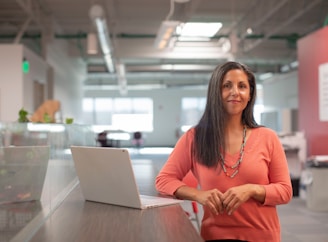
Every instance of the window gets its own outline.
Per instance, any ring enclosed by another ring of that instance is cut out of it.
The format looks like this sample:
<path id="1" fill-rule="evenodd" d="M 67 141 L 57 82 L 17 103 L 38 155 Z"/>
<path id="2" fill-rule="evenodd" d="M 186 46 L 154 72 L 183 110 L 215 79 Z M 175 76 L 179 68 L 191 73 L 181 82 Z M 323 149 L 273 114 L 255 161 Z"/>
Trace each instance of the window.
<path id="1" fill-rule="evenodd" d="M 94 123 L 93 113 L 94 109 L 94 100 L 91 98 L 84 98 L 82 103 L 83 107 L 83 119 L 85 123 L 92 124 Z"/>
<path id="2" fill-rule="evenodd" d="M 181 131 L 184 132 L 190 128 L 192 126 L 196 125 L 201 117 L 204 111 L 206 103 L 206 98 L 204 97 L 185 97 L 187 98 L 182 98 L 182 102 L 181 123 Z"/>
<path id="3" fill-rule="evenodd" d="M 106 129 L 119 130 L 123 130 L 128 132 L 141 131 L 148 131 L 148 132 L 153 130 L 153 103 L 152 99 L 148 98 L 84 98 L 83 103 L 83 112 L 84 122 L 98 126 L 100 126 L 102 130 Z"/>

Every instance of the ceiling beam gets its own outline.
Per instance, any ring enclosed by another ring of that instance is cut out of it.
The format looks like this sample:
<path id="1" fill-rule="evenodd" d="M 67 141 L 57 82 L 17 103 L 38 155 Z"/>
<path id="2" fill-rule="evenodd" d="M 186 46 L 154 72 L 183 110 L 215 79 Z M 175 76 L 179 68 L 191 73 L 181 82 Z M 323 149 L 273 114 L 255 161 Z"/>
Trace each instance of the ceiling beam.
<path id="1" fill-rule="evenodd" d="M 255 23 L 254 25 L 250 26 L 252 29 L 256 29 L 259 26 L 264 23 L 272 16 L 283 6 L 290 0 L 284 0 L 280 2 L 271 9 L 270 10 L 270 11 L 263 15 L 263 18 L 262 18 Z M 247 36 L 247 33 L 245 33 L 241 35 L 239 41 L 240 41 L 244 40 Z"/>
<path id="2" fill-rule="evenodd" d="M 263 43 L 263 41 L 267 40 L 272 36 L 278 32 L 280 30 L 293 22 L 316 5 L 323 1 L 321 0 L 313 0 L 315 1 L 311 1 L 306 7 L 305 6 L 302 10 L 298 11 L 286 21 L 278 26 L 274 29 L 265 35 L 264 38 L 258 40 L 244 47 L 244 52 L 248 52 L 250 51 L 262 43 Z"/>
<path id="3" fill-rule="evenodd" d="M 20 41 L 29 24 L 30 24 L 31 18 L 32 17 L 28 17 L 20 29 L 15 38 L 13 43 L 16 44 L 20 43 Z"/>

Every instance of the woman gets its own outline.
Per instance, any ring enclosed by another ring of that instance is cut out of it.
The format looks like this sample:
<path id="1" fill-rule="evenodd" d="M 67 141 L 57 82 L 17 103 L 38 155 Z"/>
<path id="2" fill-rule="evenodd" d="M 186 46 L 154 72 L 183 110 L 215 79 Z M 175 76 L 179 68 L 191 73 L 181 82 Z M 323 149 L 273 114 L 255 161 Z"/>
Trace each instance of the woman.
<path id="1" fill-rule="evenodd" d="M 177 198 L 196 201 L 203 205 L 204 213 L 201 229 L 201 235 L 207 241 L 267 241 L 280 242 L 280 226 L 276 208 L 276 205 L 288 203 L 292 197 L 292 189 L 286 157 L 282 146 L 275 132 L 256 123 L 253 114 L 253 110 L 256 97 L 256 84 L 254 75 L 245 65 L 235 62 L 227 62 L 214 70 L 208 86 L 207 101 L 204 113 L 197 125 L 185 133 L 179 140 L 164 166 L 156 178 L 156 189 L 163 194 L 173 195 Z M 190 169 L 200 184 L 200 189 L 196 189 L 183 184 L 182 179 Z"/>

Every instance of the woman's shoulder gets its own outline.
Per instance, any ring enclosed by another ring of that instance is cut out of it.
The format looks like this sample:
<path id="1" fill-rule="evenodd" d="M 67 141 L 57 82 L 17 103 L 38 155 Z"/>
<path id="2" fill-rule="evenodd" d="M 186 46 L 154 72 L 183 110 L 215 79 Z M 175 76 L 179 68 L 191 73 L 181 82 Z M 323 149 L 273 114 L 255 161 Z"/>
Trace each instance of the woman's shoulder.
<path id="1" fill-rule="evenodd" d="M 274 137 L 274 138 L 278 137 L 277 132 L 270 128 L 264 126 L 260 126 L 258 127 L 250 129 L 252 130 L 252 133 L 256 134 L 257 137 L 266 137 L 264 138 Z"/>
<path id="2" fill-rule="evenodd" d="M 179 139 L 180 140 L 188 140 L 188 142 L 191 142 L 194 138 L 195 133 L 195 129 L 196 128 L 192 127 L 191 128 L 184 132 Z"/>
<path id="3" fill-rule="evenodd" d="M 269 133 L 273 134 L 277 134 L 276 131 L 275 131 L 272 129 L 265 126 L 260 126 L 252 129 L 255 130 L 258 132 L 269 134 Z"/>

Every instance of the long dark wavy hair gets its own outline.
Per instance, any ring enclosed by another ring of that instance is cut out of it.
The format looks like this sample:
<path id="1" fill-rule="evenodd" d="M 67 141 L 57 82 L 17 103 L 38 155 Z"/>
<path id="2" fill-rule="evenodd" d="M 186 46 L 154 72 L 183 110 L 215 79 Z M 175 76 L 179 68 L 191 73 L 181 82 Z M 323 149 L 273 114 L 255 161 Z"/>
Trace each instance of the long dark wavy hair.
<path id="1" fill-rule="evenodd" d="M 247 66 L 240 63 L 231 61 L 216 67 L 213 72 L 210 81 L 208 85 L 207 98 L 205 110 L 199 122 L 195 127 L 194 148 L 194 154 L 199 162 L 208 167 L 216 167 L 220 158 L 220 150 L 225 151 L 225 147 L 224 136 L 225 138 L 224 130 L 227 121 L 226 119 L 227 115 L 222 102 L 222 83 L 225 76 L 230 70 L 240 69 L 247 75 L 250 87 L 250 100 L 247 105 L 242 114 L 242 123 L 250 128 L 255 128 L 261 126 L 256 123 L 253 115 L 253 111 L 256 98 L 256 83 L 254 75 Z"/>

